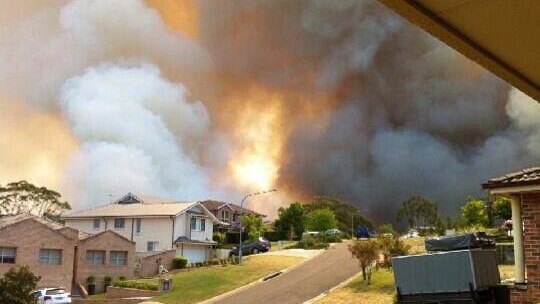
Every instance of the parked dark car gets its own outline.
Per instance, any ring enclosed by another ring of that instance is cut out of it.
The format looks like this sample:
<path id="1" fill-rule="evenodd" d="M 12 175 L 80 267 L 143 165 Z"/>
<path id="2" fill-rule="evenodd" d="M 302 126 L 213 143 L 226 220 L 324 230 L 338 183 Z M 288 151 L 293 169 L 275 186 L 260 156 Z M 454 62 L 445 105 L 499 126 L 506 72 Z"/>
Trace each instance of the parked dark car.
<path id="1" fill-rule="evenodd" d="M 258 237 L 260 238 L 255 241 L 247 241 L 242 243 L 242 255 L 256 254 L 262 252 L 266 252 L 270 250 L 271 246 L 270 242 L 262 237 Z M 234 246 L 236 247 L 233 247 L 229 254 L 230 257 L 235 256 L 239 254 L 238 246 Z"/>

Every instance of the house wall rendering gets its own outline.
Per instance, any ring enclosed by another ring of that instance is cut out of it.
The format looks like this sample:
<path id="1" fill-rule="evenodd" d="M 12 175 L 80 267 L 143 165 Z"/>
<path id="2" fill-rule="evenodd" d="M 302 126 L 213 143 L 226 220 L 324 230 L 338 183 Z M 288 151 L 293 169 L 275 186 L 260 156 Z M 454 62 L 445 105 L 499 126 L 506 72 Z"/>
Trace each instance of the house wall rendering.
<path id="1" fill-rule="evenodd" d="M 111 230 L 136 243 L 136 252 L 158 251 L 171 250 L 175 249 L 174 242 L 178 237 L 185 236 L 193 240 L 212 240 L 213 230 L 213 222 L 208 216 L 200 215 L 194 216 L 184 213 L 177 216 L 151 217 L 144 217 L 144 215 L 134 218 L 119 217 L 109 218 L 66 218 L 65 222 L 67 226 L 89 233 L 98 233 L 106 230 Z M 195 218 L 196 223 L 193 230 L 191 224 L 191 217 Z M 205 221 L 204 230 L 201 230 L 201 221 Z M 98 220 L 100 224 L 98 228 L 93 227 Z"/>

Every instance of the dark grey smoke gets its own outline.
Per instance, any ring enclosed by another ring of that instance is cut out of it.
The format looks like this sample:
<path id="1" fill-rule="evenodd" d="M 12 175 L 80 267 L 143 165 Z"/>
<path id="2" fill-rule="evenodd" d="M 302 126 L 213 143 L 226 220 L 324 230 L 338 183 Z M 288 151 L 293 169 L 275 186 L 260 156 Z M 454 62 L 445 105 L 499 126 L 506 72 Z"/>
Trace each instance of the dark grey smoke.
<path id="1" fill-rule="evenodd" d="M 510 86 L 488 72 L 402 19 L 375 1 L 311 1 L 200 1 L 203 40 L 222 74 L 232 75 L 237 83 L 255 82 L 286 92 L 303 92 L 307 98 L 289 101 L 288 107 L 295 109 L 288 121 L 293 121 L 294 126 L 286 146 L 286 159 L 280 169 L 280 186 L 298 193 L 336 196 L 353 202 L 369 210 L 373 216 L 382 219 L 392 219 L 400 203 L 410 195 L 424 195 L 438 202 L 443 214 L 455 214 L 467 195 L 485 195 L 480 189 L 480 183 L 495 175 L 538 162 L 540 154 L 525 143 L 538 139 L 539 123 L 533 124 L 534 136 L 528 134 L 515 111 L 507 113 L 506 107 L 532 107 L 537 112 L 531 116 L 540 121 L 539 106 L 518 92 L 513 93 L 519 101 L 509 103 Z M 309 120 L 301 120 L 302 109 L 311 102 L 311 94 L 319 94 L 333 100 L 327 112 Z"/>

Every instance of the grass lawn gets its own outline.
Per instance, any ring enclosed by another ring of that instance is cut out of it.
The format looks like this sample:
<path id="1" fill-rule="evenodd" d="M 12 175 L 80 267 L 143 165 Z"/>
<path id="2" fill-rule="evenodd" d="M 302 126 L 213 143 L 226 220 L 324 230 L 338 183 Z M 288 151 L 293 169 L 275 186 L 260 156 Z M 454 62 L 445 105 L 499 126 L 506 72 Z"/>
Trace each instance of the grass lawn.
<path id="1" fill-rule="evenodd" d="M 393 275 L 392 271 L 384 268 L 372 273 L 372 284 L 368 285 L 363 281 L 361 276 L 356 277 L 355 279 L 345 286 L 336 289 L 329 293 L 328 295 L 316 302 L 316 304 L 340 304 L 351 303 L 374 304 L 380 304 L 393 303 L 393 299 L 395 290 Z M 512 278 L 514 274 L 514 265 L 499 265 L 499 270 L 501 274 L 501 280 Z"/>
<path id="2" fill-rule="evenodd" d="M 336 289 L 329 293 L 329 294 L 315 303 L 319 304 L 343 304 L 347 303 L 380 304 L 393 303 L 393 299 L 395 290 L 393 275 L 391 271 L 387 269 L 380 269 L 372 273 L 371 284 L 369 285 L 363 281 L 361 276 L 357 277 L 345 286 Z"/>
<path id="3" fill-rule="evenodd" d="M 245 259 L 243 265 L 231 265 L 224 267 L 217 267 L 204 269 L 200 269 L 187 272 L 180 272 L 173 276 L 173 284 L 172 291 L 154 298 L 156 301 L 174 304 L 179 303 L 195 303 L 221 294 L 262 278 L 266 275 L 291 266 L 303 260 L 304 258 L 284 256 L 277 256 L 255 255 Z"/>
<path id="4" fill-rule="evenodd" d="M 89 296 L 88 295 L 88 299 L 97 300 L 104 300 L 106 296 L 106 294 L 104 293 L 100 293 L 98 294 L 93 295 Z"/>

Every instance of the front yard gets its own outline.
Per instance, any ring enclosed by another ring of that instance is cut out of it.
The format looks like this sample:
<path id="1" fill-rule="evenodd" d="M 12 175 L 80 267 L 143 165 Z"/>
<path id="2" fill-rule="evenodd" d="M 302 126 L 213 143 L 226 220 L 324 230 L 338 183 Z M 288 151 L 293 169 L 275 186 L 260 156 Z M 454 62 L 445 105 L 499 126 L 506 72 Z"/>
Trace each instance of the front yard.
<path id="1" fill-rule="evenodd" d="M 395 288 L 392 270 L 380 268 L 378 271 L 374 271 L 372 275 L 372 284 L 368 285 L 362 281 L 361 275 L 359 275 L 346 285 L 335 289 L 326 296 L 315 302 L 317 304 L 338 304 L 351 303 L 374 304 L 380 304 L 393 303 Z M 403 239 L 407 244 L 411 246 L 410 254 L 420 254 L 425 252 L 424 239 L 420 237 L 416 238 Z M 499 265 L 498 266 L 502 281 L 514 277 L 514 265 Z"/>
<path id="2" fill-rule="evenodd" d="M 267 255 L 256 255 L 247 257 L 244 261 L 242 265 L 229 265 L 225 267 L 216 267 L 176 273 L 173 277 L 173 286 L 170 292 L 154 298 L 158 302 L 175 304 L 194 303 L 210 298 L 237 288 L 257 280 L 269 274 L 291 266 L 303 260 L 303 258 L 287 256 Z"/>
<path id="3" fill-rule="evenodd" d="M 394 291 L 395 291 L 393 275 L 391 271 L 387 269 L 381 269 L 372 273 L 372 282 L 369 286 L 363 281 L 361 276 L 358 276 L 345 286 L 335 289 L 326 296 L 315 303 L 317 304 L 343 304 L 347 303 L 380 304 L 393 303 Z"/>

